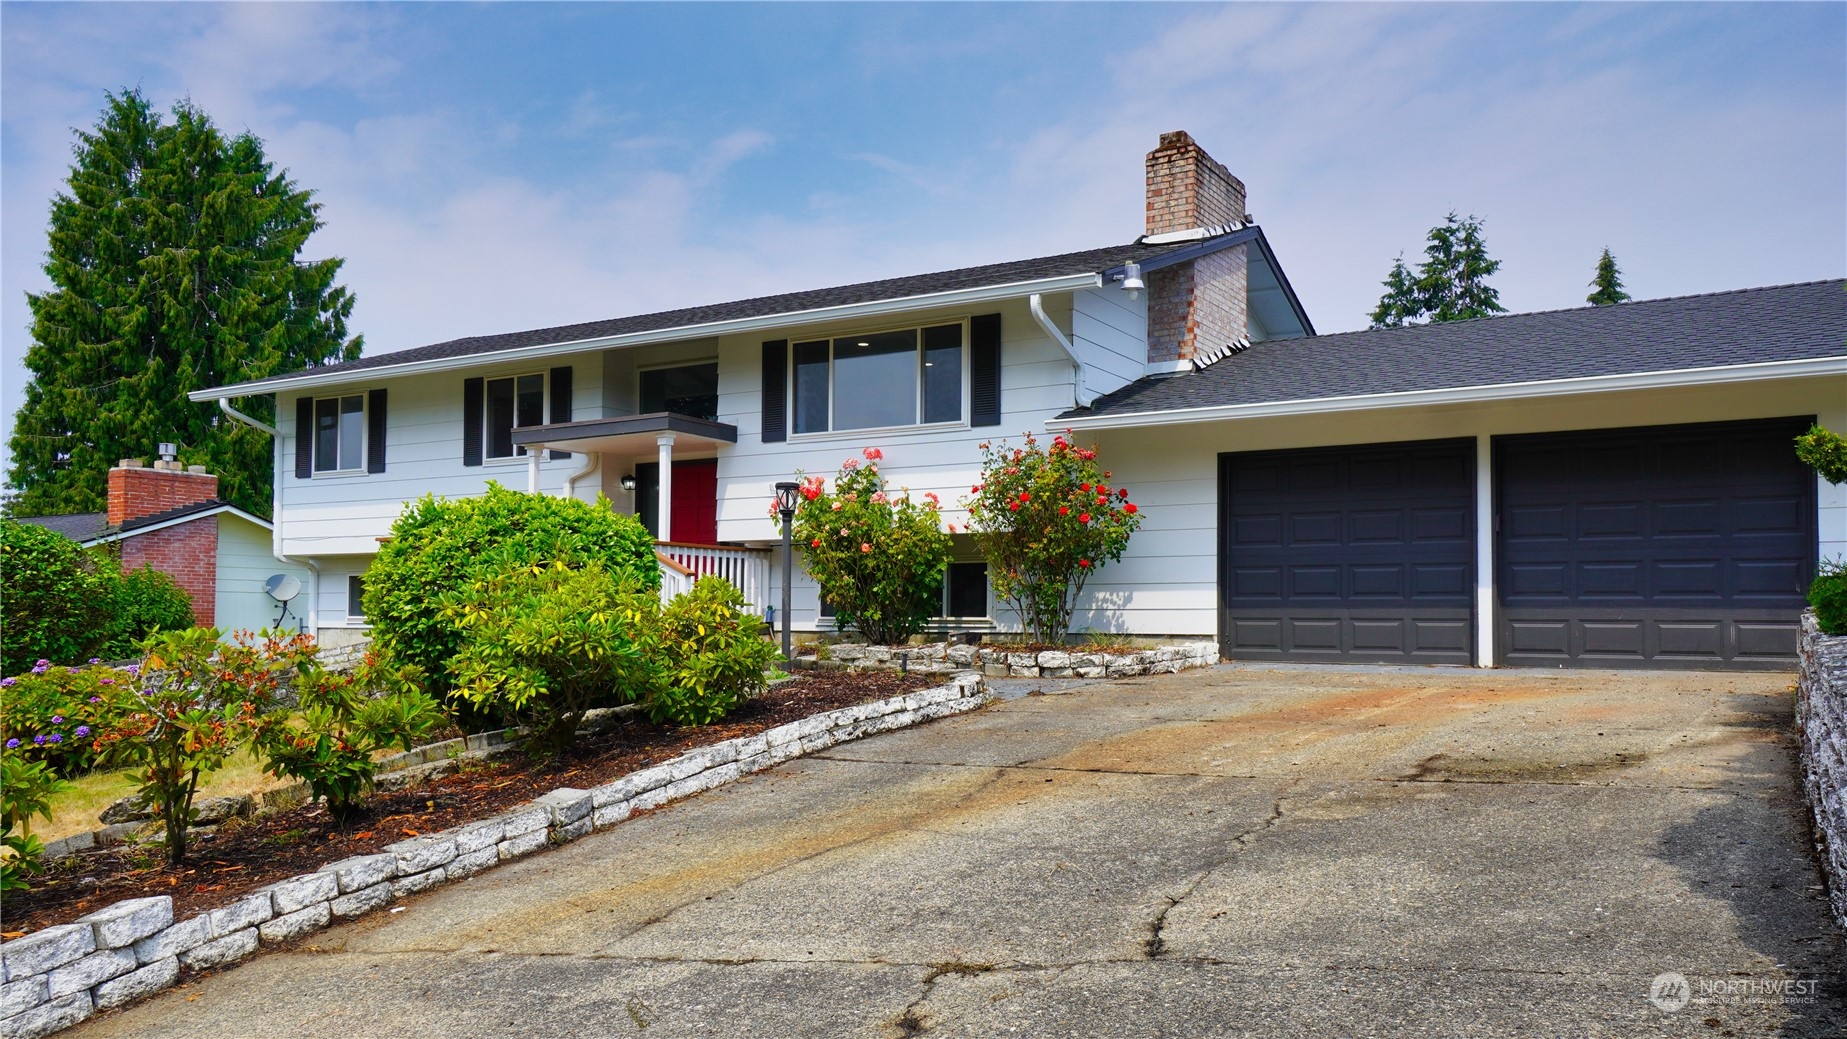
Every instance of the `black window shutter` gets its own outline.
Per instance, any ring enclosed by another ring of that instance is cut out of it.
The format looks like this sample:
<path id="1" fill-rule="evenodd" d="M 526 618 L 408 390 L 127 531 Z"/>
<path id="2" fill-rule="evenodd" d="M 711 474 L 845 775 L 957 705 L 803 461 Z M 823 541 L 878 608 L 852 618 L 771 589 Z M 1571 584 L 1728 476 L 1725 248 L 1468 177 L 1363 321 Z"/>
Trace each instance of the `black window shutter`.
<path id="1" fill-rule="evenodd" d="M 762 404 L 761 411 L 762 441 L 766 443 L 787 441 L 786 404 L 788 340 L 777 340 L 762 343 Z"/>
<path id="2" fill-rule="evenodd" d="M 1001 314 L 990 314 L 971 317 L 971 426 L 993 426 L 1002 423 L 1001 400 Z"/>
<path id="3" fill-rule="evenodd" d="M 367 443 L 367 473 L 382 473 L 386 471 L 386 433 L 387 429 L 386 390 L 381 388 L 369 391 L 367 405 L 368 434 Z"/>
<path id="4" fill-rule="evenodd" d="M 479 466 L 483 464 L 484 378 L 471 378 L 464 381 L 463 420 L 463 465 L 468 466 Z"/>
<path id="5" fill-rule="evenodd" d="M 572 368 L 568 366 L 550 368 L 550 425 L 572 421 Z M 571 457 L 571 452 L 552 449 L 549 455 L 555 459 L 567 459 Z"/>
<path id="6" fill-rule="evenodd" d="M 313 441 L 314 401 L 310 395 L 298 399 L 296 413 L 295 476 L 301 479 L 311 478 L 313 471 L 312 447 Z"/>

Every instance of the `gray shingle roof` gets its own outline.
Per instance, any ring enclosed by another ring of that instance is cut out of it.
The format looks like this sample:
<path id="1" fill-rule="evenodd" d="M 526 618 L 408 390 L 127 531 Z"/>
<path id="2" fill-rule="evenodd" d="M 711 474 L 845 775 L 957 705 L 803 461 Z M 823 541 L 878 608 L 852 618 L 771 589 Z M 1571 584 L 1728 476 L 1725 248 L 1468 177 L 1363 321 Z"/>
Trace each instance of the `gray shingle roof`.
<path id="1" fill-rule="evenodd" d="M 505 350 L 656 331 L 829 308 L 1104 271 L 1128 262 L 1143 262 L 1198 245 L 1192 241 L 1153 246 L 1136 243 L 1001 263 L 782 294 L 647 314 L 501 334 L 470 337 L 360 358 L 354 361 L 309 369 L 292 375 L 317 375 L 456 357 L 488 354 Z"/>
<path id="2" fill-rule="evenodd" d="M 1840 279 L 1392 329 L 1373 330 L 1259 343 L 1200 372 L 1137 381 L 1061 418 L 1140 413 L 1703 368 L 1747 363 L 1847 357 L 1847 290 Z"/>
<path id="3" fill-rule="evenodd" d="M 19 517 L 18 522 L 39 526 L 64 535 L 80 542 L 101 536 L 107 530 L 107 514 L 102 512 L 34 517 Z"/>

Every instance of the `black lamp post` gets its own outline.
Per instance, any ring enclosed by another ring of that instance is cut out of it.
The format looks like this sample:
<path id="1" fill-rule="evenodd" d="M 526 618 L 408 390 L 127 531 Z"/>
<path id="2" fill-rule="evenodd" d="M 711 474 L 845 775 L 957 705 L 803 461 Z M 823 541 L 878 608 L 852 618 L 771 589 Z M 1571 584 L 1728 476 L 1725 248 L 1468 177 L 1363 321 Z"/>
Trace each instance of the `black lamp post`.
<path id="1" fill-rule="evenodd" d="M 782 652 L 787 666 L 793 669 L 791 626 L 792 578 L 792 520 L 797 507 L 799 484 L 795 482 L 778 482 L 775 486 L 778 511 L 782 521 L 782 550 L 781 615 Z"/>

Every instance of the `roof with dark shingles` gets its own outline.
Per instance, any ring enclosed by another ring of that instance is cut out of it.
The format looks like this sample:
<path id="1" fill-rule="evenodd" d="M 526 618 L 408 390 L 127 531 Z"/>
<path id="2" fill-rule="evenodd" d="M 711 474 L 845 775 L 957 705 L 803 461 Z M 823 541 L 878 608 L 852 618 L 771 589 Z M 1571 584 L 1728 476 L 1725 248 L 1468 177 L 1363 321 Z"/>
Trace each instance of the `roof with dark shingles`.
<path id="1" fill-rule="evenodd" d="M 107 514 L 103 512 L 33 517 L 17 517 L 18 522 L 39 526 L 64 535 L 80 542 L 101 536 L 107 529 Z"/>
<path id="2" fill-rule="evenodd" d="M 654 313 L 502 334 L 470 337 L 365 357 L 349 362 L 318 367 L 280 377 L 319 375 L 456 357 L 488 354 L 524 347 L 564 343 L 786 314 L 1104 271 L 1128 262 L 1142 262 L 1198 244 L 1190 241 L 1151 246 L 1131 242 L 1124 245 L 904 277 L 872 281 Z"/>
<path id="3" fill-rule="evenodd" d="M 1142 379 L 1059 417 L 1074 418 L 1493 385 L 1847 356 L 1847 290 L 1840 279 L 1635 302 L 1258 343 L 1199 372 Z"/>
<path id="4" fill-rule="evenodd" d="M 204 514 L 231 507 L 227 501 L 214 499 L 186 505 L 129 520 L 117 528 L 109 527 L 105 512 L 36 517 L 21 517 L 17 521 L 51 529 L 81 543 L 113 534 L 133 534 L 148 527 L 198 514 Z"/>

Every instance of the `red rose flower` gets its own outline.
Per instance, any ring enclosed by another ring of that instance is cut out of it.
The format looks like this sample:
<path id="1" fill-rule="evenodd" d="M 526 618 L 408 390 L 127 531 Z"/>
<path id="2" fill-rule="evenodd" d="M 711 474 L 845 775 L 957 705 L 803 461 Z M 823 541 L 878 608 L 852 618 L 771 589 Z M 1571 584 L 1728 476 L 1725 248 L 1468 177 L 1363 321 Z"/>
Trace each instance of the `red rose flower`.
<path id="1" fill-rule="evenodd" d="M 1137 506 L 1133 503 L 1125 503 L 1124 507 L 1124 511 L 1129 514 L 1135 514 L 1138 510 Z"/>
<path id="2" fill-rule="evenodd" d="M 1089 524 L 1091 518 L 1089 513 L 1085 512 L 1080 514 L 1079 518 L 1081 523 Z"/>

